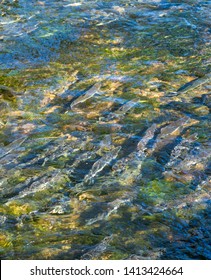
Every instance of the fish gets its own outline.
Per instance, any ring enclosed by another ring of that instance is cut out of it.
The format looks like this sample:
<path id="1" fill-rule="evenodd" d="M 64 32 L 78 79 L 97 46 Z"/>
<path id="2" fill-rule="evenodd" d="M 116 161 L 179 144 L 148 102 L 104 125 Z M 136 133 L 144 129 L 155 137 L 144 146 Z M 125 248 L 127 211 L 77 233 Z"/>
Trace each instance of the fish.
<path id="1" fill-rule="evenodd" d="M 99 91 L 101 87 L 101 83 L 99 82 L 95 84 L 83 95 L 82 95 L 71 103 L 71 109 L 72 109 L 77 105 L 84 102 L 92 97 Z"/>
<path id="2" fill-rule="evenodd" d="M 21 146 L 25 141 L 26 141 L 27 137 L 22 137 L 14 141 L 4 148 L 1 148 L 1 152 L 2 154 L 0 155 L 0 159 L 2 159 L 3 158 L 14 150 Z"/>
<path id="3" fill-rule="evenodd" d="M 78 150 L 83 141 L 80 142 L 80 144 L 76 142 L 69 142 L 65 143 L 64 141 L 67 137 L 63 137 L 61 138 L 55 140 L 55 141 L 51 140 L 46 143 L 42 146 L 41 145 L 39 150 L 34 150 L 33 152 L 35 156 L 33 158 L 18 164 L 19 169 L 20 168 L 27 168 L 33 165 L 40 165 L 42 162 L 42 166 L 43 166 L 48 162 L 53 161 L 57 159 L 62 156 L 67 157 L 71 156 L 74 152 Z"/>
<path id="4" fill-rule="evenodd" d="M 176 95 L 182 94 L 194 89 L 206 83 L 211 80 L 211 72 L 207 74 L 204 77 L 195 79 L 190 82 L 187 83 L 181 87 L 177 90 Z"/>
<path id="5" fill-rule="evenodd" d="M 132 197 L 128 198 L 124 198 L 124 197 L 120 199 L 118 198 L 113 201 L 108 203 L 106 211 L 105 211 L 101 214 L 100 214 L 96 217 L 90 219 L 86 221 L 86 225 L 90 225 L 89 226 L 95 223 L 103 220 L 107 220 L 109 217 L 109 216 L 118 211 L 118 210 L 121 206 L 128 205 L 132 206 L 131 201 L 133 200 L 133 194 L 131 194 Z"/>
<path id="6" fill-rule="evenodd" d="M 174 166 L 178 165 L 184 158 L 187 154 L 191 148 L 191 144 L 197 139 L 197 134 L 195 133 L 185 138 L 183 138 L 181 142 L 177 145 L 174 148 L 171 152 L 171 156 L 169 161 L 166 165 L 166 167 L 171 168 Z"/>
<path id="7" fill-rule="evenodd" d="M 189 117 L 185 116 L 186 117 L 179 118 L 178 120 L 174 121 L 160 129 L 160 132 L 156 137 L 152 147 L 151 148 L 148 153 L 149 156 L 149 154 L 156 158 L 156 161 L 164 165 L 170 160 L 172 150 L 179 144 L 185 128 L 192 126 L 194 124 L 198 123 L 198 121 Z"/>
<path id="8" fill-rule="evenodd" d="M 9 20 L 11 21 L 8 20 L 4 20 L 6 21 L 1 20 L 0 23 L 2 25 L 6 25 L 18 22 L 21 20 L 19 18 L 15 20 Z"/>
<path id="9" fill-rule="evenodd" d="M 17 198 L 19 194 L 23 192 L 25 189 L 29 188 L 30 185 L 35 182 L 42 180 L 43 176 L 34 176 L 34 177 L 26 179 L 24 182 L 18 184 L 14 187 L 9 185 L 8 187 L 8 185 L 7 178 L 3 183 L 2 181 L 3 185 L 5 184 L 5 186 L 4 186 L 3 186 L 1 194 L 2 198 L 7 199 L 13 199 Z"/>
<path id="10" fill-rule="evenodd" d="M 118 19 L 114 19 L 110 20 L 106 22 L 101 22 L 96 24 L 96 26 L 101 26 L 106 25 L 117 20 Z"/>
<path id="11" fill-rule="evenodd" d="M 140 104 L 138 104 L 140 100 L 138 97 L 127 102 L 120 107 L 120 108 L 113 112 L 111 112 L 108 114 L 102 117 L 100 117 L 100 121 L 104 121 L 104 122 L 116 120 L 121 120 L 130 109 Z M 123 101 L 119 98 L 112 98 L 111 100 L 116 103 L 123 103 Z M 107 100 L 109 99 L 108 97 Z"/>
<path id="12" fill-rule="evenodd" d="M 71 156 L 74 150 L 75 149 L 70 148 L 69 145 L 64 145 L 66 146 L 60 147 L 55 151 L 56 152 L 52 154 L 48 157 L 43 158 L 44 161 L 42 165 L 43 166 L 47 163 L 45 162 L 52 161 L 59 158 L 60 157 L 65 156 L 63 157 L 67 157 Z"/>
<path id="13" fill-rule="evenodd" d="M 10 194 L 6 194 L 8 195 L 4 197 L 11 197 L 8 201 L 8 202 L 13 200 L 16 199 L 20 199 L 26 196 L 35 194 L 35 193 L 46 190 L 55 186 L 61 181 L 65 178 L 66 181 L 67 177 L 64 173 L 59 170 L 52 170 L 54 171 L 50 171 L 47 175 L 37 176 L 27 179 L 26 182 L 20 184 L 16 186 L 15 190 L 13 190 L 13 196 Z"/>
<path id="14" fill-rule="evenodd" d="M 184 128 L 189 126 L 198 122 L 198 121 L 195 120 L 189 117 L 185 116 L 173 122 L 166 126 L 161 129 L 161 132 L 159 138 L 162 139 L 170 136 L 174 136 L 179 135 L 179 134 Z"/>
<path id="15" fill-rule="evenodd" d="M 123 115 L 127 113 L 129 110 L 135 106 L 137 106 L 137 102 L 138 103 L 140 99 L 138 98 L 134 98 L 136 99 L 133 99 L 129 101 L 122 106 L 116 111 L 115 110 L 115 114 L 119 115 Z"/>
<path id="16" fill-rule="evenodd" d="M 142 163 L 144 159 L 147 155 L 145 152 L 147 144 L 154 136 L 154 134 L 157 128 L 157 124 L 154 124 L 148 128 L 145 132 L 144 136 L 142 138 L 138 143 L 135 151 L 130 154 L 127 158 L 123 158 L 117 161 L 117 163 L 113 166 L 113 170 L 114 174 L 118 174 L 121 173 L 121 177 L 127 177 L 129 176 L 133 181 L 137 177 L 140 172 Z M 131 165 L 132 170 L 125 166 L 128 166 Z"/>
<path id="17" fill-rule="evenodd" d="M 88 161 L 90 159 L 94 159 L 97 155 L 101 155 L 105 150 L 108 151 L 108 150 L 110 151 L 113 147 L 110 135 L 106 135 L 102 141 L 100 141 L 98 148 L 96 151 L 88 151 L 81 154 L 79 158 L 78 156 L 76 159 L 71 166 L 71 167 L 68 173 L 70 175 L 74 173 L 77 173 L 77 169 L 81 163 Z M 79 185 L 78 183 L 77 186 Z"/>
<path id="18" fill-rule="evenodd" d="M 109 241 L 110 243 L 113 239 L 113 234 L 109 235 L 111 236 L 106 236 L 99 244 L 95 245 L 93 249 L 89 250 L 89 251 L 82 255 L 81 259 L 86 260 L 90 260 L 95 259 L 100 256 L 100 255 L 106 251 L 109 246 Z"/>
<path id="19" fill-rule="evenodd" d="M 108 165 L 109 165 L 111 161 L 115 159 L 118 155 L 119 151 L 120 151 L 121 147 L 117 147 L 111 152 L 107 153 L 97 161 L 93 164 L 91 171 L 85 176 L 84 181 L 86 183 L 93 179 L 94 177 Z"/>
<path id="20" fill-rule="evenodd" d="M 82 3 L 76 2 L 77 3 L 72 3 L 65 5 L 62 6 L 64 7 L 76 7 L 82 5 Z"/>
<path id="21" fill-rule="evenodd" d="M 199 148 L 195 148 L 195 150 L 189 150 L 189 154 L 188 152 L 184 157 L 184 159 L 179 162 L 178 162 L 173 166 L 171 167 L 175 170 L 181 171 L 188 170 L 193 170 L 196 168 L 197 164 L 201 164 L 205 166 L 205 164 L 209 161 L 210 157 L 210 149 L 201 147 L 199 150 Z"/>
<path id="22" fill-rule="evenodd" d="M 130 154 L 127 158 L 123 158 L 118 161 L 117 162 L 113 167 L 113 173 L 117 175 L 121 173 L 121 183 L 122 185 L 126 184 L 127 186 L 128 182 L 134 183 L 139 178 L 141 171 L 143 162 L 147 156 L 148 154 L 144 151 L 148 150 L 147 145 L 150 140 L 154 137 L 154 134 L 157 129 L 157 125 L 155 123 L 146 130 L 144 135 L 140 141 L 138 142 L 136 150 Z"/>
<path id="23" fill-rule="evenodd" d="M 145 131 L 145 134 L 143 138 L 139 141 L 137 145 L 137 150 L 138 148 L 139 153 L 144 151 L 145 147 L 146 149 L 146 143 L 147 145 L 148 141 L 154 137 L 154 134 L 157 128 L 157 126 L 158 125 L 154 124 L 152 126 Z"/>

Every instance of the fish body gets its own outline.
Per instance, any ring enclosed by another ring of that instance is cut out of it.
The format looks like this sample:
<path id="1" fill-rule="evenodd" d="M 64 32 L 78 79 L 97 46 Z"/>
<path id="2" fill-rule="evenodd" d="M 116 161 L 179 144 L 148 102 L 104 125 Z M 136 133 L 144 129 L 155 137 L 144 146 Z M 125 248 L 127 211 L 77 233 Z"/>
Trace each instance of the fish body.
<path id="1" fill-rule="evenodd" d="M 149 128 L 147 129 L 144 136 L 139 142 L 137 146 L 137 148 L 139 152 L 139 153 L 144 151 L 145 148 L 149 140 L 153 138 L 154 136 L 155 131 L 157 128 L 156 124 L 154 124 Z"/>
<path id="2" fill-rule="evenodd" d="M 113 151 L 106 154 L 93 164 L 91 171 L 85 176 L 84 181 L 87 182 L 91 179 L 93 178 L 108 165 L 109 165 L 111 161 L 117 157 L 119 152 L 121 148 L 122 147 L 116 147 Z"/>
<path id="3" fill-rule="evenodd" d="M 139 100 L 139 98 L 135 98 L 135 99 L 129 101 L 119 108 L 115 113 L 115 114 L 119 115 L 117 114 L 123 115 L 127 113 L 130 109 L 137 105 L 137 104 Z"/>
<path id="4" fill-rule="evenodd" d="M 187 92 L 196 88 L 202 85 L 211 80 L 211 73 L 209 73 L 204 76 L 205 77 L 195 79 L 190 82 L 189 82 L 181 87 L 177 90 L 177 95 L 180 94 L 187 93 Z"/>
<path id="5" fill-rule="evenodd" d="M 101 87 L 101 83 L 99 82 L 97 83 L 90 88 L 85 94 L 80 96 L 80 97 L 73 101 L 71 105 L 71 109 L 72 109 L 77 105 L 84 102 L 92 97 L 99 91 Z"/>
<path id="6" fill-rule="evenodd" d="M 161 129 L 161 133 L 159 137 L 161 139 L 171 136 L 174 136 L 179 135 L 179 134 L 184 128 L 193 124 L 197 123 L 198 122 L 194 120 L 189 117 L 185 116 L 185 117 L 179 119 L 173 122 Z"/>
<path id="7" fill-rule="evenodd" d="M 5 148 L 1 149 L 3 148 L 0 148 L 1 156 L 0 154 L 0 159 L 1 159 L 10 153 L 14 150 L 18 148 L 26 141 L 27 137 L 22 137 L 14 141 Z"/>

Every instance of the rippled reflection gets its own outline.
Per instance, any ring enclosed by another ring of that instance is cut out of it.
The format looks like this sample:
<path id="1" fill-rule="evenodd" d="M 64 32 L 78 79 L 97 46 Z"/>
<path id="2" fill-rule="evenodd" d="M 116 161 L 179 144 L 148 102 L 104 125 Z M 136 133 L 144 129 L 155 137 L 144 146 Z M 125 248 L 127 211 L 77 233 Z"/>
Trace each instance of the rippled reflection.
<path id="1" fill-rule="evenodd" d="M 210 118 L 210 78 L 210 1 L 134 1 L 55 1 L 21 1 L 3 0 L 0 4 L 1 11 L 0 28 L 0 152 L 1 230 L 0 239 L 2 259 L 210 259 Z"/>

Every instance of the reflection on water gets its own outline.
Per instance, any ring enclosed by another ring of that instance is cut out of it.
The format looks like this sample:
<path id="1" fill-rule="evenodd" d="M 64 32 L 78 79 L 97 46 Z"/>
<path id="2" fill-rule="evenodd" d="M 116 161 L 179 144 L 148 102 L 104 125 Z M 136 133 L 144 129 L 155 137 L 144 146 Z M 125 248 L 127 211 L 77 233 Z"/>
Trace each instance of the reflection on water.
<path id="1" fill-rule="evenodd" d="M 210 80 L 210 1 L 141 1 L 86 1 L 82 0 L 46 1 L 2 0 L 1 4 L 0 35 L 1 46 L 0 57 L 0 148 L 1 230 L 0 239 L 2 259 L 211 259 L 210 196 Z"/>

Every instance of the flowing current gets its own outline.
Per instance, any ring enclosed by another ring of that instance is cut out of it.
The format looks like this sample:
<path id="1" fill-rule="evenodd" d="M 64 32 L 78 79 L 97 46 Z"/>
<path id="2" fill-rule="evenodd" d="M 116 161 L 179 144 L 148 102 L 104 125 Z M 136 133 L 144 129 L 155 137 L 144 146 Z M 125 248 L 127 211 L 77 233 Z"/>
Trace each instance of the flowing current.
<path id="1" fill-rule="evenodd" d="M 4 0 L 0 2 L 0 205 L 0 259 L 201 259 L 211 259 L 211 173 L 210 110 L 211 104 L 210 29 L 211 1 L 123 0 L 108 1 L 80 0 L 48 0 L 44 1 Z"/>

